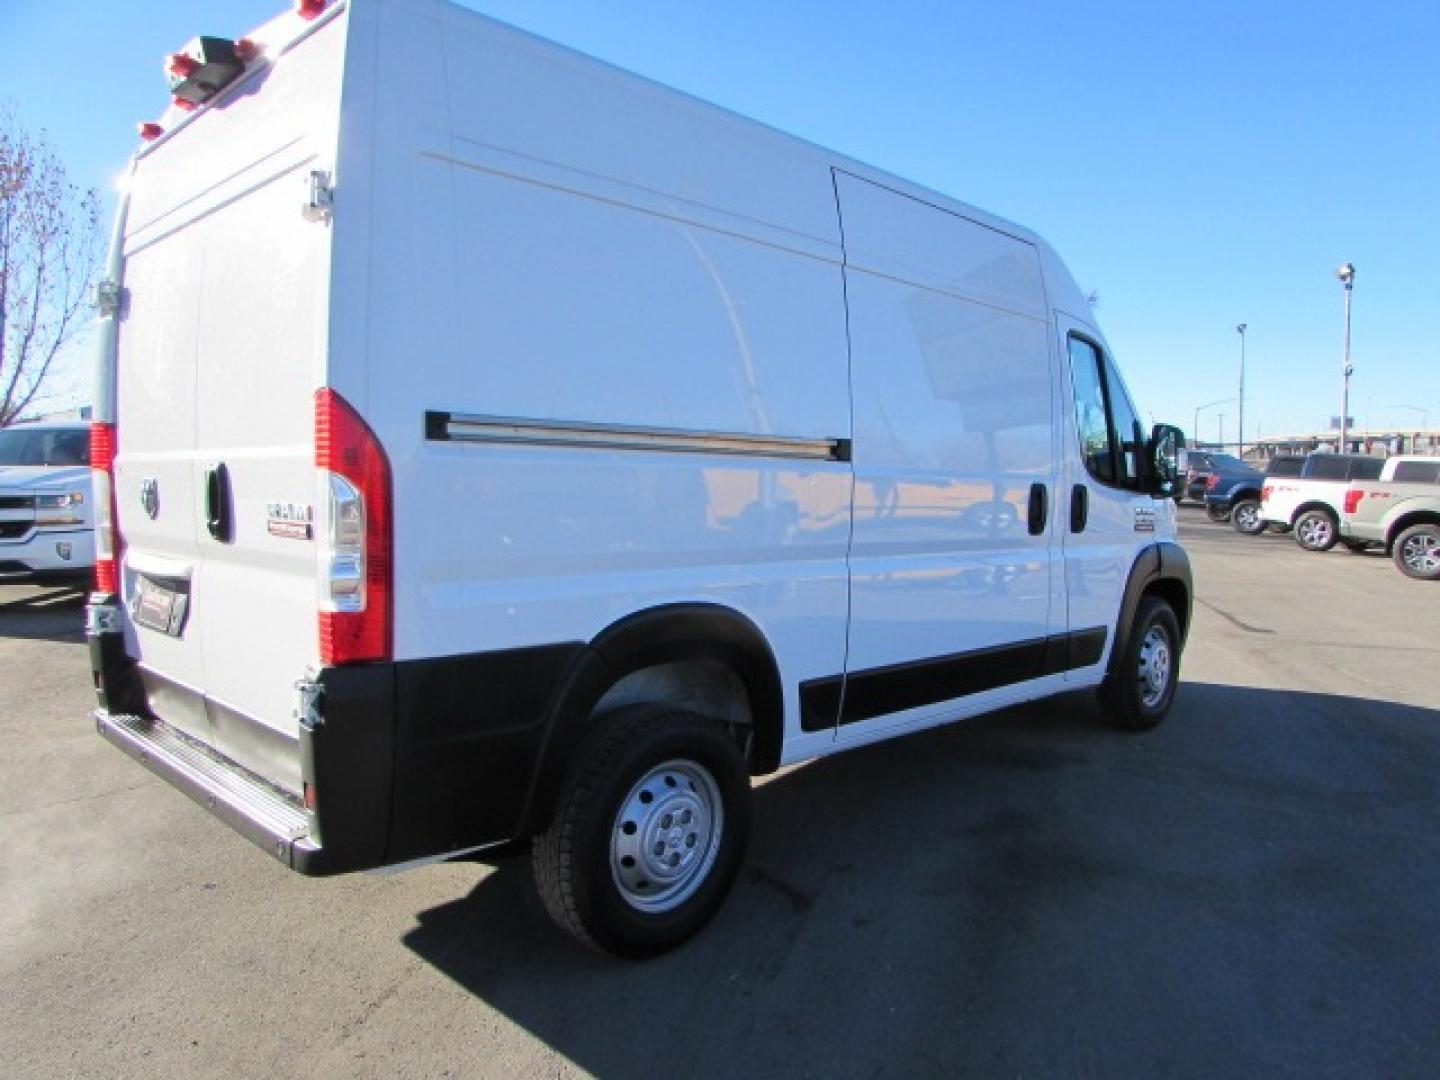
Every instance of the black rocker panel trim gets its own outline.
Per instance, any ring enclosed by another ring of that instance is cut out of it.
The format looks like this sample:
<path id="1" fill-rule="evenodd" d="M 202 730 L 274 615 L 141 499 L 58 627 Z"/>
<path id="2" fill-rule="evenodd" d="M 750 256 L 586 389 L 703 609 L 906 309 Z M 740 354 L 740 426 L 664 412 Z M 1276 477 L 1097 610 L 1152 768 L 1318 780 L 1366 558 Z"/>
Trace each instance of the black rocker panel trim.
<path id="1" fill-rule="evenodd" d="M 800 686 L 802 731 L 823 731 L 838 724 L 845 725 L 966 696 L 1097 663 L 1104 651 L 1107 628 L 1097 628 L 888 666 L 808 681 Z"/>

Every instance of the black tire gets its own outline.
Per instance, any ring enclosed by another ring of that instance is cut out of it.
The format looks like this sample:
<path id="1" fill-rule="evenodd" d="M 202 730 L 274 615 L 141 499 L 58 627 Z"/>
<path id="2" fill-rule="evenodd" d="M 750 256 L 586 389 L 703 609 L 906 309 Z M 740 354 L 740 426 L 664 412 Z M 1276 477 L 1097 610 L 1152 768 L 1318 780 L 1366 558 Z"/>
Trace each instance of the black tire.
<path id="1" fill-rule="evenodd" d="M 1325 552 L 1334 547 L 1339 538 L 1338 523 L 1334 515 L 1327 510 L 1313 509 L 1305 512 L 1296 519 L 1294 525 L 1294 536 L 1297 544 L 1305 550 L 1315 552 Z"/>
<path id="2" fill-rule="evenodd" d="M 1440 525 L 1426 523 L 1413 526 L 1401 532 L 1395 541 L 1392 551 L 1392 558 L 1400 572 L 1411 578 L 1431 581 L 1440 580 Z"/>
<path id="3" fill-rule="evenodd" d="M 1141 731 L 1154 728 L 1165 718 L 1174 701 L 1180 674 L 1181 640 L 1176 615 L 1168 603 L 1156 596 L 1146 595 L 1141 601 L 1127 639 L 1116 646 L 1122 650 L 1114 670 L 1099 688 L 1098 696 L 1101 707 L 1111 721 L 1122 730 Z M 1163 659 L 1153 651 L 1156 646 L 1164 647 Z M 1163 679 L 1159 669 L 1163 665 Z"/>
<path id="4" fill-rule="evenodd" d="M 1212 522 L 1223 523 L 1229 521 L 1231 516 L 1231 510 L 1227 507 L 1223 509 L 1208 502 L 1205 505 L 1205 510 L 1207 515 Z"/>
<path id="5" fill-rule="evenodd" d="M 637 705 L 608 714 L 578 748 L 549 827 L 534 843 L 531 871 L 545 908 L 560 926 L 585 944 L 620 957 L 643 958 L 671 950 L 699 931 L 715 913 L 731 887 L 743 858 L 750 828 L 750 790 L 748 769 L 733 741 L 719 724 L 667 706 Z M 644 839 L 648 848 L 636 857 L 617 853 Z M 673 875 L 671 885 L 645 880 L 652 865 L 656 876 Z M 666 850 L 650 855 L 647 837 Z M 707 834 L 692 841 L 690 827 Z M 706 817 L 706 805 L 720 809 Z"/>
<path id="6" fill-rule="evenodd" d="M 1251 536 L 1265 532 L 1266 522 L 1260 515 L 1261 503 L 1255 499 L 1243 499 L 1233 505 L 1230 517 L 1233 528 L 1241 534 Z"/>

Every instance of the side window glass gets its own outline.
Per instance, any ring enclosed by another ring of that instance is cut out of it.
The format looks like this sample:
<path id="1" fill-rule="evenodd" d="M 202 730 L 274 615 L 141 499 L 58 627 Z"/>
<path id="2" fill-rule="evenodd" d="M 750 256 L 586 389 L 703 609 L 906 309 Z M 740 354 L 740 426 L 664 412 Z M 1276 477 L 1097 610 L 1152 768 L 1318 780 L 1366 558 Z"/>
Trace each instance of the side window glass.
<path id="1" fill-rule="evenodd" d="M 1076 414 L 1076 422 L 1082 454 L 1087 470 L 1098 480 L 1112 485 L 1116 481 L 1114 459 L 1106 407 L 1100 355 L 1095 347 L 1082 339 L 1071 337 L 1068 343 Z"/>
<path id="2" fill-rule="evenodd" d="M 1144 439 L 1135 409 L 1110 359 L 1106 356 L 1104 364 L 1115 434 L 1120 452 L 1120 470 L 1119 483 L 1128 488 L 1140 489 L 1141 484 L 1141 464 L 1144 452 Z"/>

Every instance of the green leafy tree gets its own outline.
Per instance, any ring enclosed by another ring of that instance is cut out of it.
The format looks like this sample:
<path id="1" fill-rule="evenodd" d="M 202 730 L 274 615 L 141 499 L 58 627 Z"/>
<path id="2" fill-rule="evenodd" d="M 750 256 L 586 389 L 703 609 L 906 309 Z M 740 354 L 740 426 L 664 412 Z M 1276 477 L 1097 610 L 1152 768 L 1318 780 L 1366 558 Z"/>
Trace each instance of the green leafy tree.
<path id="1" fill-rule="evenodd" d="M 96 189 L 82 190 L 69 181 L 65 167 L 43 133 L 34 136 L 21 125 L 11 108 L 0 107 L 0 429 L 20 418 L 28 408 L 45 400 L 44 388 L 59 355 L 80 329 L 100 250 L 99 199 Z"/>

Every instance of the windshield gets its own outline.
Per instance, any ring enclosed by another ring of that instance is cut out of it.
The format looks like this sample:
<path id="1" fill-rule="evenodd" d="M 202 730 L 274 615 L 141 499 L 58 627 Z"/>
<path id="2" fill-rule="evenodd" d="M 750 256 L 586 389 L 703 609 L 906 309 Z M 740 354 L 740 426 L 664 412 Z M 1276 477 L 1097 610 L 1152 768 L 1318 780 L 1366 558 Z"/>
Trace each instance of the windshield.
<path id="1" fill-rule="evenodd" d="M 87 428 L 66 428 L 32 429 L 13 428 L 0 431 L 0 466 L 89 466 L 89 434 Z"/>

